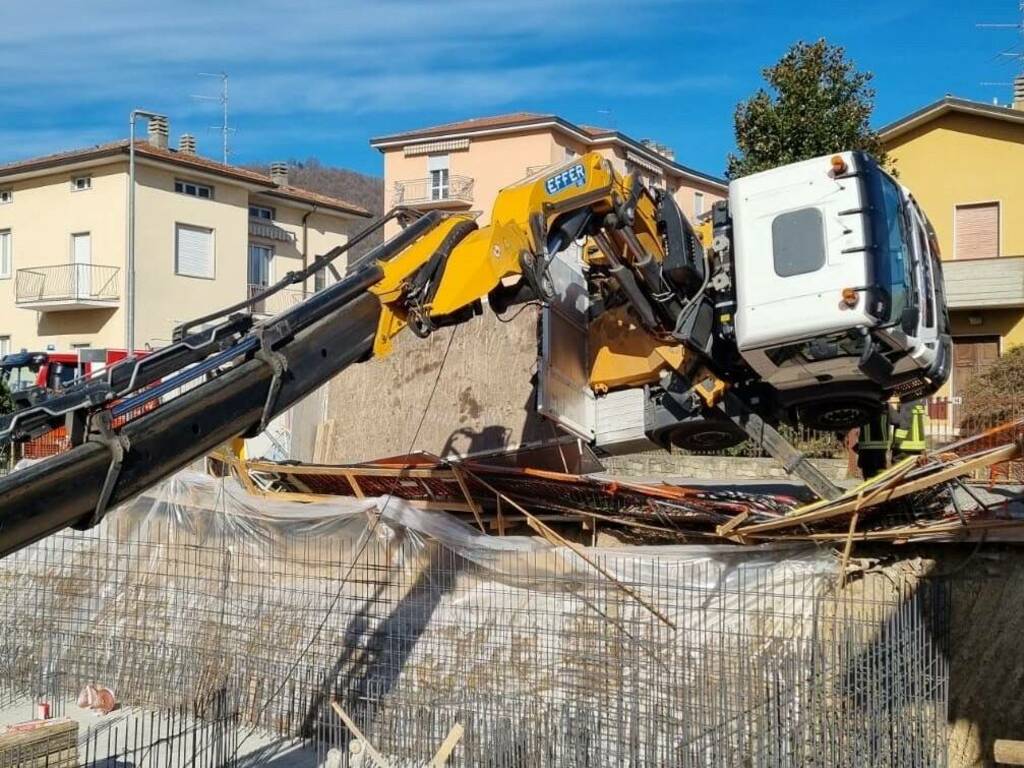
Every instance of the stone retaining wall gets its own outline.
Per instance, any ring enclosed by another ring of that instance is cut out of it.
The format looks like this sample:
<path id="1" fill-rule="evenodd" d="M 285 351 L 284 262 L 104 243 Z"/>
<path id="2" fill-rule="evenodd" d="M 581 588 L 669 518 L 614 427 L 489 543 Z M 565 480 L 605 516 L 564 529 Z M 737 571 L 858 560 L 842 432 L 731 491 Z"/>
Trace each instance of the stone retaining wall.
<path id="1" fill-rule="evenodd" d="M 716 456 L 701 456 L 660 451 L 647 452 L 601 459 L 608 473 L 613 475 L 639 477 L 669 475 L 701 480 L 728 480 L 785 479 L 789 477 L 777 460 L 770 458 L 759 458 Z M 833 482 L 847 479 L 847 463 L 845 459 L 817 459 L 812 462 Z"/>

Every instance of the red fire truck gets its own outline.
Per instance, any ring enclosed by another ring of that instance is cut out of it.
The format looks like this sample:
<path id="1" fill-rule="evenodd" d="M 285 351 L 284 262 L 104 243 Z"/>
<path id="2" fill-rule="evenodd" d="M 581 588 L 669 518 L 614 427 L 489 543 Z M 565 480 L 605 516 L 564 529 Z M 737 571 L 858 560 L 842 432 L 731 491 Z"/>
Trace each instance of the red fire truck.
<path id="1" fill-rule="evenodd" d="M 6 355 L 0 359 L 0 380 L 7 384 L 16 409 L 32 405 L 36 393 L 60 391 L 71 381 L 90 374 L 125 358 L 128 353 L 123 349 L 84 348 L 71 353 L 23 351 Z M 43 458 L 66 450 L 68 442 L 65 430 L 61 428 L 23 444 L 21 453 L 24 458 Z M 141 356 L 147 353 L 141 350 L 135 354 Z"/>

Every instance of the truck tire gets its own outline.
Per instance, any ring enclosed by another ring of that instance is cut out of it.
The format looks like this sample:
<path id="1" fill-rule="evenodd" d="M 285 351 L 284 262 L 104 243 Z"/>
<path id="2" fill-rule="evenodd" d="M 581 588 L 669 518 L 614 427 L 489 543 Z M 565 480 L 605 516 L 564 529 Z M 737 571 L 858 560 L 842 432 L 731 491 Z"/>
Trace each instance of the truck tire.
<path id="1" fill-rule="evenodd" d="M 694 419 L 681 422 L 663 432 L 664 440 L 683 450 L 694 452 L 709 452 L 723 450 L 740 444 L 748 438 L 741 427 L 726 419 Z"/>
<path id="2" fill-rule="evenodd" d="M 804 405 L 798 408 L 797 415 L 799 423 L 809 428 L 822 431 L 842 432 L 859 426 L 867 422 L 878 410 L 878 404 L 856 399 L 836 399 Z"/>

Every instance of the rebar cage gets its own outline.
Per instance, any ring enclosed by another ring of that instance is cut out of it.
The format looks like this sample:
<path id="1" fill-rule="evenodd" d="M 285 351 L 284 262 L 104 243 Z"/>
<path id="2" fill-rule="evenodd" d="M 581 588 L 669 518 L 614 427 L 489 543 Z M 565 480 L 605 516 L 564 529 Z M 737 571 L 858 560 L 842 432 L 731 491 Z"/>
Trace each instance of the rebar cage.
<path id="1" fill-rule="evenodd" d="M 945 766 L 948 602 L 945 588 L 931 583 L 866 578 L 838 589 L 833 559 L 821 550 L 787 547 L 629 547 L 593 550 L 593 557 L 616 581 L 596 572 L 573 553 L 510 536 L 498 542 L 436 512 L 388 513 L 388 500 L 302 505 L 255 501 L 229 481 L 180 477 L 109 515 L 97 529 L 59 533 L 0 562 L 0 703 L 10 709 L 41 698 L 70 713 L 79 690 L 88 683 L 108 686 L 128 716 L 113 739 L 91 727 L 79 737 L 86 765 L 116 757 L 139 765 L 253 765 L 253 745 L 273 738 L 305 744 L 311 761 L 348 765 L 350 733 L 330 709 L 334 699 L 350 714 L 370 742 L 397 765 L 424 765 L 456 722 L 466 729 L 451 766 Z M 663 616 L 659 617 L 629 593 L 641 594 Z"/>

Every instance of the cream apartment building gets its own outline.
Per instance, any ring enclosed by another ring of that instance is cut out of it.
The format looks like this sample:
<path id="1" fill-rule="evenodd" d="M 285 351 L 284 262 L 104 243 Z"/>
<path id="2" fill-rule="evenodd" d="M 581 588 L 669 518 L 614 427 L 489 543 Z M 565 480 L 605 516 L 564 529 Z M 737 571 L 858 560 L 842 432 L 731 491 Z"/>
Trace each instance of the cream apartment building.
<path id="1" fill-rule="evenodd" d="M 151 120 L 147 139 L 136 141 L 135 264 L 135 347 L 142 348 L 166 345 L 176 324 L 238 301 L 348 239 L 349 233 L 362 227 L 369 213 L 354 204 L 290 186 L 285 164 L 275 164 L 269 176 L 213 161 L 196 154 L 194 137 L 183 136 L 177 149 L 168 148 L 166 119 Z M 18 350 L 67 352 L 82 347 L 124 348 L 126 344 L 126 267 L 128 208 L 129 144 L 126 140 L 0 166 L 0 354 Z M 277 295 L 257 311 L 274 312 L 301 298 L 302 289 Z M 307 292 L 323 286 L 330 278 L 322 273 L 306 285 Z"/>
<path id="2" fill-rule="evenodd" d="M 553 114 L 517 113 L 468 120 L 373 138 L 370 144 L 384 155 L 385 207 L 402 204 L 417 208 L 480 211 L 482 223 L 489 221 L 492 203 L 500 189 L 543 168 L 594 150 L 609 158 L 618 171 L 640 174 L 648 184 L 671 191 L 685 215 L 694 220 L 727 194 L 727 181 L 679 164 L 670 148 L 648 141 L 639 141 L 614 130 L 574 124 Z M 395 234 L 399 225 L 392 223 L 386 233 Z"/>

